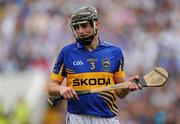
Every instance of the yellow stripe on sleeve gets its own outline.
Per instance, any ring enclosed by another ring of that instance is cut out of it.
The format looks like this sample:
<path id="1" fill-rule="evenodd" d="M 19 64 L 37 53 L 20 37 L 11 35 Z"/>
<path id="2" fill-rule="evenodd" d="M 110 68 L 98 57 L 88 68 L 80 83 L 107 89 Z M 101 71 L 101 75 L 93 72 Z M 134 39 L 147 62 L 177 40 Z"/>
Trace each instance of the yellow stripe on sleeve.
<path id="1" fill-rule="evenodd" d="M 63 64 L 58 74 L 55 74 L 53 71 L 50 78 L 51 79 L 59 81 L 63 81 L 64 77 L 60 74 L 62 74 Z"/>
<path id="2" fill-rule="evenodd" d="M 124 71 L 117 71 L 119 72 L 115 72 L 114 76 L 115 78 L 119 77 L 123 79 L 125 79 L 126 74 L 125 73 Z"/>

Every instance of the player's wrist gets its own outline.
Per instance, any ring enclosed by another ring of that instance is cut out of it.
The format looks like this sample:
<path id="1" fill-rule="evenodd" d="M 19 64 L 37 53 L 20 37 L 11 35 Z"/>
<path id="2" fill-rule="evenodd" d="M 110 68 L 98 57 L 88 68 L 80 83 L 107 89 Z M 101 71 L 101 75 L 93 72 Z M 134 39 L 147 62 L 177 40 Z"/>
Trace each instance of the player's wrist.
<path id="1" fill-rule="evenodd" d="M 61 95 L 65 87 L 66 86 L 60 86 L 62 85 L 58 86 L 58 91 L 60 95 Z"/>

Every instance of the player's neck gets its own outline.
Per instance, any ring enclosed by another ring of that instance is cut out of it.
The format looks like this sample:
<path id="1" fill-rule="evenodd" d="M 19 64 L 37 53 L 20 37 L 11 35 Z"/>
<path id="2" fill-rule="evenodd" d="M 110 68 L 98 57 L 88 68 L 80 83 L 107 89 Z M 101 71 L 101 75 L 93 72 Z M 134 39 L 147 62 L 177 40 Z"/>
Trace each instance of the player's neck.
<path id="1" fill-rule="evenodd" d="M 91 44 L 86 46 L 84 46 L 88 51 L 92 51 L 96 49 L 98 47 L 99 43 L 99 41 L 97 40 L 99 40 L 97 35 L 96 35 L 93 40 Z"/>

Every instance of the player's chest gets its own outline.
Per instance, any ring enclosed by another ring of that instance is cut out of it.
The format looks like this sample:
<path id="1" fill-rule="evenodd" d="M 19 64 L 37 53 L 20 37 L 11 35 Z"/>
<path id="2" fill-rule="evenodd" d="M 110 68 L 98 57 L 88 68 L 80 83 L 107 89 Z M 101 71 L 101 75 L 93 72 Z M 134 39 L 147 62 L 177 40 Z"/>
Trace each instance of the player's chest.
<path id="1" fill-rule="evenodd" d="M 65 68 L 70 71 L 77 73 L 90 72 L 114 72 L 116 70 L 118 62 L 116 57 L 112 54 L 98 53 L 98 52 L 96 53 L 77 53 L 69 54 L 67 58 L 64 60 Z"/>

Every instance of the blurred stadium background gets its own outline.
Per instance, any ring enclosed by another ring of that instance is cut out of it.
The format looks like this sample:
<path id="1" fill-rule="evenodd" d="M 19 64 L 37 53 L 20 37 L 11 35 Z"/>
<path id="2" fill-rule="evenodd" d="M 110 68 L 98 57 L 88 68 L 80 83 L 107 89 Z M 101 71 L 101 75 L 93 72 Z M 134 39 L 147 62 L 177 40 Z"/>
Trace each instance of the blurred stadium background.
<path id="1" fill-rule="evenodd" d="M 180 0 L 0 0 L 0 124 L 64 124 L 66 109 L 65 110 L 66 103 L 62 101 L 58 106 L 51 108 L 47 106 L 45 99 L 45 87 L 52 69 L 52 66 L 60 48 L 72 42 L 74 38 L 70 29 L 68 19 L 73 10 L 85 5 L 94 5 L 98 10 L 102 24 L 101 33 L 101 37 L 119 46 L 123 49 L 125 58 L 125 68 L 128 77 L 135 74 L 143 74 L 150 70 L 156 66 L 161 66 L 167 69 L 170 77 L 167 83 L 161 88 L 150 88 L 130 94 L 124 100 L 118 100 L 119 112 L 119 117 L 122 124 L 180 124 L 180 63 Z"/>

